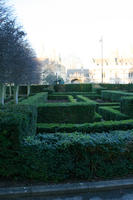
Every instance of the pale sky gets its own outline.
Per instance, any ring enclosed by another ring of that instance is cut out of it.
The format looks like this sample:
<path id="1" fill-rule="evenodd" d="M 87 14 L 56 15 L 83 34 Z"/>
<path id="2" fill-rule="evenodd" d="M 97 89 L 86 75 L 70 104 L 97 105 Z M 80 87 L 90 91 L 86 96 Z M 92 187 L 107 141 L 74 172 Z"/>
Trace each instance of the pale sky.
<path id="1" fill-rule="evenodd" d="M 16 14 L 20 22 L 23 26 L 28 35 L 28 38 L 36 52 L 38 57 L 41 57 L 49 55 L 60 54 L 63 58 L 67 58 L 70 55 L 74 56 L 79 57 L 84 65 L 87 65 L 90 59 L 96 57 L 101 57 L 101 45 L 99 41 L 102 35 L 103 37 L 103 54 L 107 57 L 113 54 L 118 50 L 120 56 L 133 56 L 133 0 L 10 0 L 16 10 Z"/>

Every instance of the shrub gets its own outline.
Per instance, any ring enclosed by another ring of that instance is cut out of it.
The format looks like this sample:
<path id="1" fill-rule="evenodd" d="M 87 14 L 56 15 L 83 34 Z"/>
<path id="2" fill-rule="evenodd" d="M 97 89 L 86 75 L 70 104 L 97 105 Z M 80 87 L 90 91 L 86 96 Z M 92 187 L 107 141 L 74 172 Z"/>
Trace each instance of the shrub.
<path id="1" fill-rule="evenodd" d="M 132 119 L 133 115 L 133 97 L 123 97 L 121 100 L 121 104 L 120 109 L 121 107 L 121 112 L 131 117 Z"/>
<path id="2" fill-rule="evenodd" d="M 48 103 L 44 104 L 39 104 L 37 108 L 38 110 L 38 122 L 47 123 L 77 123 L 92 122 L 95 112 L 95 104 L 89 103 L 60 103 L 62 104 L 56 103 Z"/>
<path id="3" fill-rule="evenodd" d="M 47 101 L 48 95 L 48 93 L 46 92 L 42 93 L 39 93 L 35 95 L 31 96 L 24 100 L 20 102 L 20 104 L 25 105 L 33 105 L 37 106 L 39 103 L 43 103 Z"/>
<path id="4" fill-rule="evenodd" d="M 78 96 L 76 95 L 81 95 L 85 96 L 90 94 L 91 96 L 91 93 L 85 92 L 54 92 L 53 95 L 72 95 L 74 97 Z"/>
<path id="5" fill-rule="evenodd" d="M 86 97 L 81 95 L 77 95 L 76 97 L 79 102 L 84 102 L 94 104 L 96 107 L 97 102 L 89 99 L 89 98 Z"/>
<path id="6" fill-rule="evenodd" d="M 68 100 L 68 95 L 48 95 L 48 100 Z"/>
<path id="7" fill-rule="evenodd" d="M 19 133 L 21 137 L 24 136 L 32 136 L 36 134 L 36 130 L 37 116 L 37 110 L 34 106 L 26 105 L 10 105 L 6 106 L 2 106 L 0 111 L 1 119 L 1 123 L 2 121 L 2 116 L 5 124 L 5 130 L 8 126 L 8 121 L 5 120 L 8 120 L 9 120 L 9 124 L 10 123 L 10 119 L 12 123 L 11 117 L 14 116 L 20 115 L 19 116 L 17 122 L 20 126 L 20 128 Z M 5 117 L 7 116 L 5 115 L 10 116 L 9 119 Z M 15 126 L 14 124 L 14 128 L 15 130 Z M 7 126 L 6 124 L 7 121 Z"/>
<path id="8" fill-rule="evenodd" d="M 63 92 L 61 91 L 66 92 L 91 92 L 92 90 L 92 84 L 65 84 L 63 85 L 55 85 L 55 87 L 54 87 L 56 92 L 61 92 L 59 91 Z"/>
<path id="9" fill-rule="evenodd" d="M 115 109 L 112 108 L 114 107 L 109 107 L 103 106 L 105 107 L 100 107 L 98 108 L 98 112 L 101 116 L 102 114 L 103 119 L 108 120 L 121 120 L 128 119 L 130 118 L 126 115 Z"/>
<path id="10" fill-rule="evenodd" d="M 39 135 L 34 139 L 26 139 L 21 151 L 22 158 L 21 162 L 22 164 L 20 172 L 19 170 L 19 175 L 28 178 L 37 179 L 45 181 L 52 181 L 57 182 L 66 180 L 79 179 L 88 180 L 96 178 L 108 178 L 118 176 L 124 176 L 133 172 L 133 135 L 132 131 L 117 131 L 113 132 L 107 133 L 88 135 L 83 135 L 82 133 L 64 134 L 53 134 Z"/>
<path id="11" fill-rule="evenodd" d="M 120 90 L 131 91 L 129 90 L 133 91 L 133 84 L 129 83 L 131 84 L 111 84 L 103 83 L 99 85 L 102 87 L 104 87 L 108 90 Z"/>
<path id="12" fill-rule="evenodd" d="M 106 131 L 106 132 L 114 130 L 124 130 L 133 129 L 133 120 L 131 119 L 127 120 L 115 121 L 106 121 L 90 123 L 78 124 L 61 124 L 49 123 L 51 124 L 43 123 L 38 123 L 37 126 L 37 133 L 50 133 L 63 132 L 67 132 L 69 133 L 77 131 L 77 132 L 88 133 L 94 133 L 98 132 L 100 133 Z"/>
<path id="13" fill-rule="evenodd" d="M 105 90 L 101 92 L 101 96 L 103 100 L 116 101 L 118 101 L 118 103 L 121 99 L 121 97 L 126 96 L 133 96 L 133 93 L 129 93 L 120 91 L 113 91 Z"/>

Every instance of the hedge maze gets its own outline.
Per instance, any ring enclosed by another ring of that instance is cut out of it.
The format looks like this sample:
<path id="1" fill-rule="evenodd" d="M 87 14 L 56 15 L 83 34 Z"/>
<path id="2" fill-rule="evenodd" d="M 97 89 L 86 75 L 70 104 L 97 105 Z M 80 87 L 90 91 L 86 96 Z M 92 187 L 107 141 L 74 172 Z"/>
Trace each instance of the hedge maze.
<path id="1" fill-rule="evenodd" d="M 90 84 L 70 84 L 66 85 L 57 85 L 52 89 L 48 90 L 47 86 L 32 86 L 31 89 L 32 95 L 26 98 L 23 98 L 17 106 L 13 105 L 8 105 L 1 107 L 0 114 L 0 127 L 1 131 L 0 142 L 0 153 L 2 157 L 0 171 L 0 176 L 8 176 L 6 177 L 17 176 L 24 178 L 37 179 L 49 182 L 50 181 L 58 182 L 70 179 L 79 179 L 88 180 L 96 178 L 106 178 L 118 176 L 128 175 L 133 173 L 133 101 L 132 84 L 124 85 L 102 84 L 98 86 Z M 12 158 L 12 162 L 4 157 L 6 151 Z M 26 89 L 23 85 L 20 90 L 21 91 L 21 95 L 26 93 Z"/>

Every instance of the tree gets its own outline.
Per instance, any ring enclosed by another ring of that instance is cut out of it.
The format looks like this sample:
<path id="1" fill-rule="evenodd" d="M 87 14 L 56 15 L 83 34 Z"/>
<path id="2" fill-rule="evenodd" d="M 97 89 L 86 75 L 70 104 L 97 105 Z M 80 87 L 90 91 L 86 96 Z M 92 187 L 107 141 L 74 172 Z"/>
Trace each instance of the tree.
<path id="1" fill-rule="evenodd" d="M 14 94 L 15 102 L 18 103 L 18 99 L 19 85 L 22 84 L 28 84 L 35 83 L 39 82 L 40 78 L 39 79 L 40 73 L 36 71 L 40 68 L 37 68 L 38 64 L 36 57 L 35 59 L 35 54 L 33 50 L 30 46 L 28 42 L 25 38 L 26 35 L 22 29 L 22 28 L 17 26 L 15 20 L 11 19 L 10 18 L 6 8 L 1 3 L 0 6 L 0 21 L 2 22 L 0 25 L 0 85 L 1 103 L 3 106 L 4 102 L 4 95 L 5 85 L 8 84 L 14 84 Z"/>

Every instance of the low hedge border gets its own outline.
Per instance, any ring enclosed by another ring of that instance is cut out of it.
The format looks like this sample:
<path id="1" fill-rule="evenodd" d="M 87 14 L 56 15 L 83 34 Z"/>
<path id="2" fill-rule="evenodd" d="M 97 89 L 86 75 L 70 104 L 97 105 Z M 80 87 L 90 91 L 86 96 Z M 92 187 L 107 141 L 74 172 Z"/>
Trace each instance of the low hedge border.
<path id="1" fill-rule="evenodd" d="M 38 93 L 32 96 L 31 96 L 24 100 L 19 103 L 19 104 L 26 105 L 33 105 L 37 106 L 39 103 L 43 103 L 47 101 L 48 95 L 48 93 L 46 92 L 41 92 L 43 93 Z"/>
<path id="2" fill-rule="evenodd" d="M 99 85 L 102 87 L 104 87 L 108 90 L 122 90 L 127 91 L 125 90 L 129 91 L 127 90 L 131 91 L 129 90 L 133 91 L 133 84 L 132 83 L 128 84 L 114 84 L 100 83 Z"/>
<path id="3" fill-rule="evenodd" d="M 12 173 L 18 172 L 19 177 L 23 177 L 41 180 L 48 182 L 49 181 L 59 182 L 65 180 L 74 180 L 72 179 L 81 180 L 91 180 L 95 178 L 106 178 L 118 176 L 124 176 L 132 173 L 133 169 L 133 131 L 114 131 L 114 132 L 89 135 L 88 134 L 84 135 L 81 133 L 65 134 L 49 134 L 43 135 L 39 134 L 36 138 L 26 138 L 21 150 L 17 165 L 21 163 L 21 169 L 18 171 L 16 166 Z"/>
<path id="4" fill-rule="evenodd" d="M 90 103 L 95 105 L 96 107 L 97 103 L 97 102 L 90 99 L 86 97 L 81 95 L 77 95 L 77 97 L 76 95 L 77 101 L 82 102 Z"/>
<path id="5" fill-rule="evenodd" d="M 71 96 L 76 97 L 76 95 L 83 95 L 84 96 L 89 95 L 93 96 L 95 94 L 92 92 L 53 92 L 52 96 L 53 95 L 73 95 Z"/>
<path id="6" fill-rule="evenodd" d="M 92 123 L 76 124 L 63 124 L 49 123 L 51 124 L 45 123 L 38 123 L 37 126 L 37 133 L 50 133 L 63 132 L 67 132 L 69 133 L 77 131 L 77 132 L 88 133 L 92 133 L 101 132 L 99 133 L 106 131 L 106 132 L 114 130 L 124 130 L 133 129 L 133 119 L 128 119 L 130 120 L 113 121 L 97 122 Z"/>
<path id="7" fill-rule="evenodd" d="M 68 95 L 48 95 L 48 100 L 62 100 L 63 99 L 68 100 Z"/>
<path id="8" fill-rule="evenodd" d="M 122 114 L 123 113 L 130 116 L 132 119 L 133 117 L 133 97 L 123 97 L 121 100 L 121 105 L 120 106 Z"/>
<path id="9" fill-rule="evenodd" d="M 38 112 L 38 122 L 47 123 L 79 123 L 92 122 L 95 114 L 95 104 L 83 102 L 77 102 L 75 103 L 60 103 L 62 104 L 56 103 L 52 103 L 38 104 L 37 108 Z"/>
<path id="10" fill-rule="evenodd" d="M 64 100 L 64 99 L 69 101 L 70 102 L 75 103 L 76 102 L 76 98 L 75 100 L 74 97 L 71 95 L 48 95 L 48 100 Z"/>
<path id="11" fill-rule="evenodd" d="M 60 91 L 67 92 L 74 92 L 72 91 L 77 92 L 91 92 L 92 90 L 92 84 L 64 84 L 62 85 L 55 85 L 54 87 L 55 91 L 60 92 Z"/>
<path id="12" fill-rule="evenodd" d="M 132 96 L 133 98 L 133 93 L 131 93 L 120 91 L 106 90 L 105 90 L 101 92 L 101 98 L 104 100 L 115 101 L 119 102 L 121 99 L 121 97 L 126 96 Z"/>
<path id="13" fill-rule="evenodd" d="M 101 116 L 102 114 L 103 119 L 106 120 L 121 120 L 128 119 L 130 118 L 126 115 L 117 110 L 112 107 L 108 107 L 104 106 L 105 107 L 100 107 L 98 108 L 98 112 Z"/>

